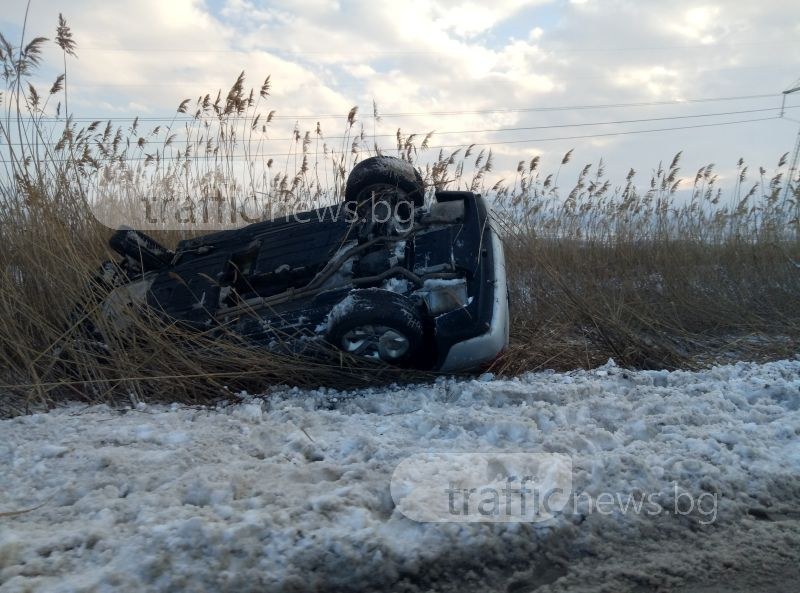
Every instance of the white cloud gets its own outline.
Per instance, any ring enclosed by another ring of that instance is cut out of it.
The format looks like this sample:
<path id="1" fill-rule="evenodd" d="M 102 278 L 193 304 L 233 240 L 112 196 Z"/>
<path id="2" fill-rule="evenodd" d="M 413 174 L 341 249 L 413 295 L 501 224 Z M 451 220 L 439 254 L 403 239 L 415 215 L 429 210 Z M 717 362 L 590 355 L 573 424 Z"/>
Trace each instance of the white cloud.
<path id="1" fill-rule="evenodd" d="M 572 7 L 553 0 L 503 0 L 492 5 L 470 0 L 409 0 L 405 2 L 258 0 L 229 0 L 215 13 L 203 0 L 122 0 L 112 3 L 95 0 L 75 0 L 67 6 L 53 0 L 35 2 L 28 31 L 51 36 L 59 10 L 65 11 L 78 43 L 79 60 L 70 60 L 70 107 L 87 116 L 121 114 L 170 114 L 183 98 L 230 86 L 242 69 L 256 86 L 270 73 L 274 89 L 267 105 L 281 114 L 344 114 L 356 103 L 369 114 L 373 97 L 381 112 L 477 111 L 611 103 L 778 92 L 798 76 L 800 51 L 795 43 L 800 7 L 790 0 L 756 3 L 740 1 L 699 5 L 692 1 L 638 2 L 615 0 Z M 766 101 L 619 109 L 542 112 L 529 111 L 386 117 L 377 132 L 480 130 L 508 127 L 537 128 L 512 132 L 472 132 L 434 136 L 433 145 L 527 139 L 532 142 L 494 146 L 498 170 L 512 170 L 518 160 L 542 151 L 560 155 L 574 145 L 581 162 L 606 157 L 611 172 L 623 175 L 630 166 L 643 171 L 685 147 L 689 170 L 709 161 L 734 163 L 740 154 L 754 165 L 774 162 L 776 154 L 792 147 L 793 131 L 777 122 L 679 132 L 543 142 L 539 139 L 632 129 L 627 126 L 584 126 L 588 123 L 766 107 L 775 102 Z M 4 19 L 24 15 L 25 0 L 5 0 Z M 283 137 L 294 122 L 274 122 L 273 137 Z M 323 121 L 325 129 L 339 129 L 341 122 Z M 541 128 L 572 124 L 583 127 Z"/>
<path id="2" fill-rule="evenodd" d="M 641 68 L 623 68 L 614 77 L 614 82 L 620 86 L 639 89 L 644 89 L 655 98 L 664 97 L 675 98 L 680 92 L 681 88 L 679 71 L 661 66 L 652 66 Z"/>
<path id="3" fill-rule="evenodd" d="M 358 64 L 352 65 L 348 64 L 343 66 L 344 70 L 353 76 L 359 78 L 368 78 L 376 75 L 377 73 L 373 68 L 366 64 Z"/>
<path id="4" fill-rule="evenodd" d="M 688 9 L 683 13 L 683 17 L 679 22 L 672 25 L 671 29 L 680 35 L 704 44 L 710 44 L 715 42 L 724 32 L 724 28 L 719 18 L 721 10 L 716 6 L 699 6 Z"/>
<path id="5" fill-rule="evenodd" d="M 506 19 L 527 4 L 535 4 L 524 0 L 501 0 L 490 3 L 468 1 L 464 2 L 459 1 L 453 2 L 443 1 L 430 3 L 435 21 L 443 30 L 452 32 L 461 37 L 471 37 L 492 28 L 495 24 Z"/>

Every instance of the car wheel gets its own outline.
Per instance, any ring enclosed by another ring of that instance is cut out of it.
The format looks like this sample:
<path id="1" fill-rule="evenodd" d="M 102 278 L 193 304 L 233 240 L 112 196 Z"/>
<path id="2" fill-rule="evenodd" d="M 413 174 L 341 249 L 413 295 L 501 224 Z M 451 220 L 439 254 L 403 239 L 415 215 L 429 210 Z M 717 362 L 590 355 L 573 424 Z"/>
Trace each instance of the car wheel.
<path id="1" fill-rule="evenodd" d="M 387 156 L 375 156 L 360 162 L 355 166 L 348 177 L 345 190 L 345 201 L 361 205 L 375 203 L 375 196 L 399 196 L 399 200 L 412 203 L 415 208 L 424 205 L 425 188 L 421 175 L 411 164 L 399 158 Z M 398 200 L 388 200 L 393 206 Z"/>
<path id="2" fill-rule="evenodd" d="M 419 313 L 411 300 L 397 293 L 380 289 L 364 289 L 353 291 L 342 301 L 333 308 L 328 319 L 328 329 L 326 338 L 329 343 L 351 354 L 378 359 L 395 366 L 406 366 L 418 361 L 424 347 L 423 325 Z"/>

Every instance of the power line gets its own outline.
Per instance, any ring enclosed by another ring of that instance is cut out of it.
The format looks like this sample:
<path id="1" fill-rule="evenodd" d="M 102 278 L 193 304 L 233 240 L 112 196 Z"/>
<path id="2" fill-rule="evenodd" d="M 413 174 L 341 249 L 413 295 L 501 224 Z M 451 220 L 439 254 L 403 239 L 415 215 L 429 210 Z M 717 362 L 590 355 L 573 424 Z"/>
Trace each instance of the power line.
<path id="1" fill-rule="evenodd" d="M 786 200 L 788 196 L 789 189 L 793 181 L 794 176 L 800 162 L 800 130 L 798 130 L 797 138 L 796 140 L 788 173 L 787 182 L 784 189 L 783 195 L 783 199 Z M 786 97 L 795 93 L 800 92 L 800 78 L 782 93 L 783 97 L 781 105 L 779 117 L 784 117 Z"/>
<path id="2" fill-rule="evenodd" d="M 195 80 L 183 82 L 127 82 L 123 83 L 103 82 L 83 82 L 74 81 L 71 85 L 73 89 L 80 88 L 180 88 L 195 87 L 199 84 L 206 84 L 206 86 L 216 86 L 220 83 L 202 83 Z M 760 72 L 769 71 L 796 70 L 800 64 L 788 64 L 784 65 L 775 65 L 735 66 L 716 68 L 707 68 L 694 70 L 691 74 L 695 76 L 705 75 L 710 73 L 734 71 L 753 70 Z M 573 76 L 557 79 L 562 82 L 567 81 L 607 80 L 606 73 L 581 76 Z M 310 88 L 330 89 L 364 88 L 362 84 L 358 83 L 347 84 L 340 83 L 329 86 L 322 84 L 314 85 Z M 491 79 L 491 85 L 519 85 L 519 80 L 515 78 L 496 78 Z M 548 77 L 554 75 L 554 72 L 538 72 L 533 74 Z"/>
<path id="3" fill-rule="evenodd" d="M 739 124 L 760 122 L 781 119 L 777 116 L 761 118 L 754 118 L 721 122 L 636 130 L 580 135 L 539 138 L 534 138 L 519 140 L 484 142 L 480 143 L 481 147 L 485 146 L 523 144 L 569 140 L 631 135 L 645 133 L 664 132 L 678 130 L 715 127 Z M 199 159 L 210 160 L 221 159 L 252 160 L 257 158 L 293 156 L 325 156 L 324 152 L 291 152 L 287 153 L 261 153 L 250 155 L 206 155 L 198 154 L 190 156 L 188 160 L 195 160 Z M 429 146 L 428 150 L 433 150 L 449 148 L 468 148 L 472 143 Z M 159 156 L 158 161 L 184 161 L 187 157 Z M 126 157 L 125 161 L 134 161 L 155 160 L 155 157 Z M 379 151 L 388 153 L 396 149 L 396 146 L 379 148 Z M 52 162 L 67 162 L 71 159 L 47 159 Z M 6 163 L 12 161 L 6 160 L 0 161 Z"/>
<path id="4" fill-rule="evenodd" d="M 79 50 L 101 53 L 194 53 L 221 54 L 245 54 L 257 52 L 264 52 L 285 55 L 428 55 L 442 54 L 452 55 L 452 50 L 381 50 L 365 49 L 357 51 L 315 50 L 287 50 L 277 47 L 254 47 L 245 49 L 223 48 L 215 49 L 194 47 L 190 48 L 168 47 L 116 47 L 90 46 L 82 45 Z M 624 47 L 583 47 L 553 48 L 538 46 L 543 52 L 552 51 L 560 53 L 610 52 L 647 51 L 669 51 L 679 49 L 710 49 L 722 47 L 781 46 L 787 45 L 788 41 L 770 41 L 766 42 L 722 42 L 706 44 L 694 44 Z"/>
<path id="5" fill-rule="evenodd" d="M 618 125 L 636 123 L 717 117 L 744 114 L 783 111 L 800 108 L 800 105 L 782 108 L 778 107 L 709 113 L 620 120 L 541 125 L 537 126 L 528 126 L 458 130 L 411 132 L 403 134 L 406 138 L 410 136 L 424 136 L 431 132 L 434 136 L 461 134 L 492 133 L 552 129 L 575 128 L 609 125 Z M 265 138 L 249 139 L 245 138 L 236 141 L 237 144 L 256 144 L 264 142 L 285 142 L 292 139 L 282 138 Z M 194 145 L 204 144 L 207 140 L 175 139 L 169 144 Z M 358 134 L 349 136 L 320 136 L 321 140 L 334 140 L 353 139 L 358 138 Z M 398 135 L 394 134 L 369 134 L 368 139 L 381 138 L 393 138 Z M 164 141 L 154 141 L 153 144 L 160 144 Z M 25 145 L 21 143 L 12 143 L 12 145 Z M 53 146 L 56 144 L 51 142 L 46 144 Z"/>
<path id="6" fill-rule="evenodd" d="M 647 133 L 710 127 L 730 125 L 743 123 L 758 122 L 779 119 L 776 115 L 771 117 L 736 120 L 733 121 L 670 127 L 641 130 L 636 130 L 583 135 L 522 140 L 515 140 L 499 142 L 491 142 L 481 143 L 481 146 L 486 145 L 497 145 L 527 143 L 566 140 L 629 135 L 641 133 Z M 429 148 L 448 148 L 458 146 L 468 146 L 468 144 L 446 146 L 432 147 Z"/>
<path id="7" fill-rule="evenodd" d="M 776 99 L 782 95 L 777 93 L 761 94 L 705 98 L 679 99 L 656 101 L 579 105 L 506 108 L 465 110 L 399 112 L 379 113 L 378 118 L 431 116 L 470 115 L 564 111 L 638 107 L 674 105 L 745 100 L 771 98 Z M 171 121 L 196 121 L 195 117 L 181 117 L 176 114 L 162 117 L 152 116 L 137 117 L 133 116 L 107 117 L 75 117 L 71 120 L 75 122 L 114 121 L 154 121 L 158 122 Z M 272 120 L 309 120 L 340 119 L 345 118 L 344 113 L 332 114 L 306 115 L 302 114 L 290 115 L 274 115 Z M 234 116 L 225 119 L 229 121 L 236 120 L 252 120 L 252 117 Z M 57 118 L 53 116 L 42 116 L 42 119 L 64 121 L 63 117 Z"/>

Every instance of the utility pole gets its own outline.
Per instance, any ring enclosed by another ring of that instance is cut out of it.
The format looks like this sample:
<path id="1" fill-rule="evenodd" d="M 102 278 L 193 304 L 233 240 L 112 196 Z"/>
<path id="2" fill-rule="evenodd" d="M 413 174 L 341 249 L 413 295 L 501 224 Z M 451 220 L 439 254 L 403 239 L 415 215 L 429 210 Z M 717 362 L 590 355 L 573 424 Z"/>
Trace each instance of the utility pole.
<path id="1" fill-rule="evenodd" d="M 800 131 L 799 129 L 794 149 L 790 167 L 783 194 L 783 199 L 786 200 L 791 185 L 795 177 L 800 159 Z M 786 90 L 783 92 L 781 107 L 780 116 L 783 119 L 785 105 L 788 95 L 800 91 L 800 78 Z"/>

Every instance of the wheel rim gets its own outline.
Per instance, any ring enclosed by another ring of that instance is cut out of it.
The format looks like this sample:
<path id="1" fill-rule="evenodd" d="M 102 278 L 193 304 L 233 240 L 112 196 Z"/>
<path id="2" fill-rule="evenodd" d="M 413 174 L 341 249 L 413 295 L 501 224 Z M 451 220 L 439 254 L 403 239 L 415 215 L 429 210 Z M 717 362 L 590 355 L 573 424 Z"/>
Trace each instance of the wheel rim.
<path id="1" fill-rule="evenodd" d="M 390 327 L 378 325 L 364 325 L 352 329 L 345 333 L 341 340 L 341 345 L 344 350 L 351 353 L 364 356 L 375 357 L 390 361 L 396 360 L 402 357 L 408 352 L 410 345 L 408 338 L 400 332 Z"/>
<path id="2" fill-rule="evenodd" d="M 404 230 L 400 227 L 408 222 L 397 218 L 397 204 L 404 203 L 411 205 L 411 201 L 408 197 L 408 193 L 395 185 L 380 183 L 371 186 L 359 195 L 357 202 L 361 214 L 374 224 L 388 224 L 395 230 Z"/>

